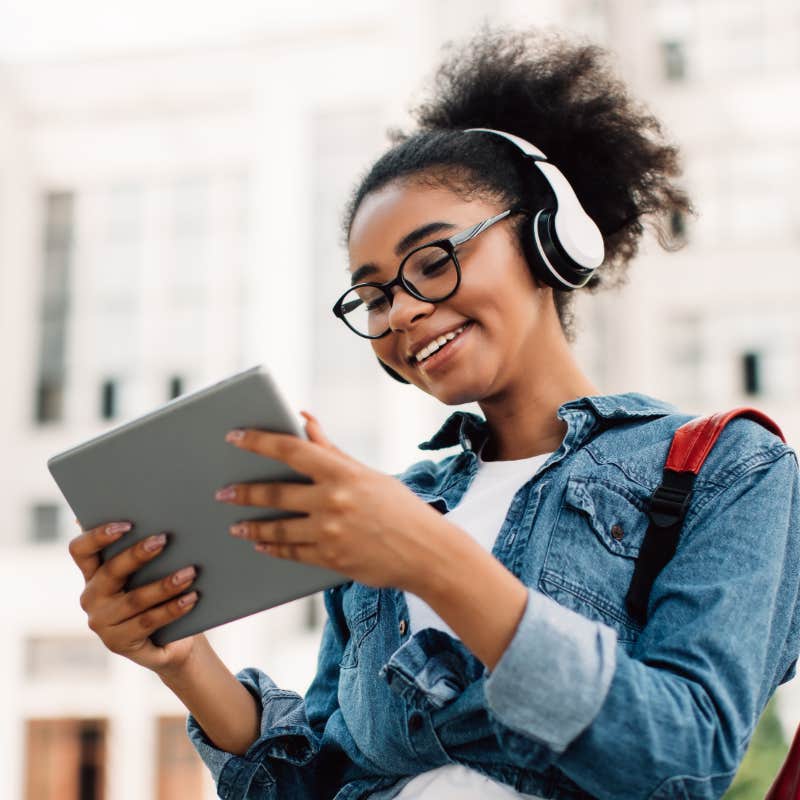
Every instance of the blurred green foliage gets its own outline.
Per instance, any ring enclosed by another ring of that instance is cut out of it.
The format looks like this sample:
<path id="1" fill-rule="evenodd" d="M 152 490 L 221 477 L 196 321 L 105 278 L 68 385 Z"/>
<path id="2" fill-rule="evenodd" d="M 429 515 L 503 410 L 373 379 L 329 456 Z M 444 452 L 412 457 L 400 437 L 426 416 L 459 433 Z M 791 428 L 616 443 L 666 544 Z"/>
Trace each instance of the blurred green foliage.
<path id="1" fill-rule="evenodd" d="M 758 723 L 745 756 L 733 782 L 723 797 L 723 800 L 762 800 L 779 770 L 788 751 L 788 743 L 785 741 L 775 709 L 774 696 L 769 702 Z"/>

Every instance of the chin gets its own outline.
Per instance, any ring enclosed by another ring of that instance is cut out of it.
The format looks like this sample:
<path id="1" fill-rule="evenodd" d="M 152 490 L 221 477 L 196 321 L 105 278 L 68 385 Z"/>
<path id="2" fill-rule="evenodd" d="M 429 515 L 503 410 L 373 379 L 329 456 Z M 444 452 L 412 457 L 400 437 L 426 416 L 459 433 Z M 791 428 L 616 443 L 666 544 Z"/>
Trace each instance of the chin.
<path id="1" fill-rule="evenodd" d="M 478 401 L 484 397 L 486 392 L 482 390 L 471 381 L 468 385 L 458 383 L 454 380 L 449 386 L 443 383 L 435 387 L 425 387 L 425 391 L 446 405 L 461 405 Z"/>

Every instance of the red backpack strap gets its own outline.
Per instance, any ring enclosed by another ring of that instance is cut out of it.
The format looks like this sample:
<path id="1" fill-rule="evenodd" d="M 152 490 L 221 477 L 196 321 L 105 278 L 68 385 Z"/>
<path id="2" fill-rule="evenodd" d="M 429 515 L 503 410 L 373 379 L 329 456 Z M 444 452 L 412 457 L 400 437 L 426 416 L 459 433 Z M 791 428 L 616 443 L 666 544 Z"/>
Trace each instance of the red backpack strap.
<path id="1" fill-rule="evenodd" d="M 764 800 L 798 800 L 800 796 L 800 729 L 798 729 L 791 744 L 788 754 L 779 772 L 766 795 Z"/>
<path id="2" fill-rule="evenodd" d="M 666 463 L 664 468 L 679 472 L 691 472 L 696 475 L 725 426 L 731 420 L 737 417 L 744 417 L 754 420 L 778 436 L 785 442 L 785 438 L 777 424 L 763 413 L 753 408 L 741 407 L 730 411 L 697 418 L 686 423 L 676 430 Z"/>
<path id="3" fill-rule="evenodd" d="M 695 478 L 726 424 L 736 417 L 746 417 L 759 423 L 785 441 L 785 437 L 776 423 L 755 408 L 741 407 L 733 410 L 690 420 L 675 431 L 664 469 L 662 482 L 651 497 L 648 515 L 650 523 L 640 550 L 626 598 L 626 605 L 629 615 L 641 624 L 645 622 L 650 592 L 655 578 L 675 553 L 683 521 L 687 511 Z"/>

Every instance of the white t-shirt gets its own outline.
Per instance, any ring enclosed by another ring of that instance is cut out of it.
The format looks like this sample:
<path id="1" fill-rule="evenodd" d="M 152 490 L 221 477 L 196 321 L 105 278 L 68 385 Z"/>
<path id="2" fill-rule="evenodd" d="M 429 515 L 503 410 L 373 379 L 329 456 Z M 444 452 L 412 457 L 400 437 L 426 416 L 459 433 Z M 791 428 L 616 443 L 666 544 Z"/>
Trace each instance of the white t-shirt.
<path id="1" fill-rule="evenodd" d="M 477 472 L 470 486 L 456 507 L 445 515 L 449 520 L 468 533 L 490 552 L 501 528 L 512 500 L 518 489 L 530 479 L 552 453 L 546 453 L 519 460 L 486 462 L 479 455 Z M 419 774 L 400 791 L 395 800 L 509 800 L 513 799 L 541 800 L 537 797 L 519 793 L 509 786 L 493 780 L 476 771 L 459 764 L 450 764 Z M 404 595 L 408 604 L 410 633 L 429 627 L 438 628 L 457 638 L 451 628 L 421 599 L 409 592 Z"/>

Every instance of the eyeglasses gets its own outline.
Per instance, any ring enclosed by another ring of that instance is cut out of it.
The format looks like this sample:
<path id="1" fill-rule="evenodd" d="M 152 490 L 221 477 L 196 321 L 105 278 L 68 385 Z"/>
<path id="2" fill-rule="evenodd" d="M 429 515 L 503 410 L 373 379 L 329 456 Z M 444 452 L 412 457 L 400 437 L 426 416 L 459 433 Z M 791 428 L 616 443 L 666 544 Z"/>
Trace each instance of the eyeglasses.
<path id="1" fill-rule="evenodd" d="M 425 244 L 411 250 L 401 261 L 395 278 L 384 283 L 368 282 L 355 284 L 338 299 L 332 310 L 353 332 L 362 337 L 372 339 L 382 338 L 390 332 L 389 315 L 393 300 L 392 288 L 399 285 L 412 296 L 422 301 L 436 303 L 441 302 L 453 296 L 459 287 L 461 279 L 461 269 L 455 249 L 514 213 L 529 213 L 520 208 L 512 208 L 478 223 L 450 237 Z"/>

